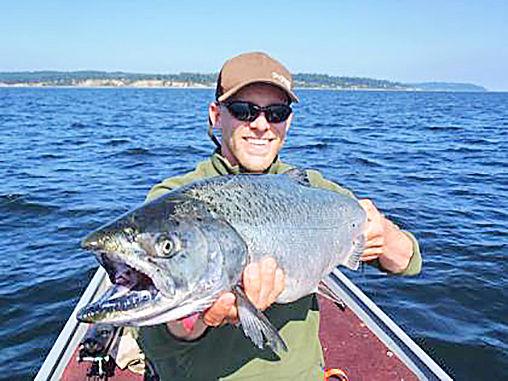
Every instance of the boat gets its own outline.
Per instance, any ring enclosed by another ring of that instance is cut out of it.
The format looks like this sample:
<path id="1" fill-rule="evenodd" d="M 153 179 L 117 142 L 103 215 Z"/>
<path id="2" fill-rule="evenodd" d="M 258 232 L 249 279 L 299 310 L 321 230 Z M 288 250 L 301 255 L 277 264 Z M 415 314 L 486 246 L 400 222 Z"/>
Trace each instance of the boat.
<path id="1" fill-rule="evenodd" d="M 453 380 L 446 372 L 340 270 L 336 268 L 325 280 L 325 284 L 330 292 L 339 297 L 344 302 L 339 304 L 322 297 L 319 299 L 321 314 L 320 334 L 329 380 Z M 109 279 L 104 269 L 99 267 L 58 337 L 35 378 L 36 381 L 53 380 L 75 381 L 82 380 L 144 380 L 143 376 L 126 369 L 117 368 L 111 355 L 96 357 L 83 354 L 83 344 L 90 333 L 96 326 L 78 322 L 76 315 L 80 308 L 95 300 L 105 291 L 109 284 Z M 110 334 L 110 343 L 118 339 L 118 332 Z"/>

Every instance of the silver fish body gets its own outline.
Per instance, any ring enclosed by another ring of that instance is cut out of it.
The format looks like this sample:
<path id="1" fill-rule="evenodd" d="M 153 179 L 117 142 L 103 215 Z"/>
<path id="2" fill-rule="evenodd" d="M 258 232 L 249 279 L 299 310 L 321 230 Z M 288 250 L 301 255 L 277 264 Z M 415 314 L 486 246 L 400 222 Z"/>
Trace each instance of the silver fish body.
<path id="1" fill-rule="evenodd" d="M 181 318 L 209 307 L 222 291 L 236 290 L 240 306 L 239 315 L 244 331 L 260 347 L 266 340 L 273 349 L 283 346 L 270 324 L 245 298 L 238 285 L 245 265 L 267 256 L 273 256 L 285 274 L 285 289 L 277 299 L 277 303 L 289 303 L 318 290 L 318 283 L 339 264 L 356 270 L 363 247 L 363 232 L 366 215 L 356 199 L 308 185 L 305 172 L 294 170 L 290 174 L 276 175 L 243 175 L 215 177 L 198 181 L 173 191 L 128 213 L 92 233 L 83 241 L 82 246 L 95 252 L 117 286 L 99 301 L 82 309 L 79 314 L 79 320 L 127 325 L 150 325 Z M 132 274 L 125 276 L 121 269 L 131 269 Z"/>
<path id="2" fill-rule="evenodd" d="M 244 175 L 227 178 L 219 177 L 211 179 L 205 184 L 196 184 L 182 191 L 187 195 L 210 205 L 211 209 L 231 224 L 243 239 L 248 247 L 248 262 L 256 261 L 266 256 L 273 256 L 286 275 L 286 288 L 276 301 L 280 303 L 291 302 L 315 291 L 320 280 L 337 266 L 343 265 L 355 270 L 358 266 L 358 257 L 363 247 L 363 228 L 365 213 L 356 200 L 338 193 L 313 187 L 300 183 L 289 175 Z"/>

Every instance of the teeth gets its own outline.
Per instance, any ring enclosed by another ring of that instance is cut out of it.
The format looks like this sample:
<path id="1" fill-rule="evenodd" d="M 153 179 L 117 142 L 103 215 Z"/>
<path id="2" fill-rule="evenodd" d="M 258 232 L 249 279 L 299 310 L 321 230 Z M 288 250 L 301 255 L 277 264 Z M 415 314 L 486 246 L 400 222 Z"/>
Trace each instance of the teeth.
<path id="1" fill-rule="evenodd" d="M 255 145 L 266 145 L 270 142 L 269 141 L 268 139 L 263 139 L 247 138 L 247 141 L 252 144 Z"/>
<path id="2" fill-rule="evenodd" d="M 116 285 L 112 287 L 111 294 L 108 298 L 108 299 L 112 299 L 119 298 L 127 294 L 130 290 L 130 289 L 131 288 L 120 285 Z"/>

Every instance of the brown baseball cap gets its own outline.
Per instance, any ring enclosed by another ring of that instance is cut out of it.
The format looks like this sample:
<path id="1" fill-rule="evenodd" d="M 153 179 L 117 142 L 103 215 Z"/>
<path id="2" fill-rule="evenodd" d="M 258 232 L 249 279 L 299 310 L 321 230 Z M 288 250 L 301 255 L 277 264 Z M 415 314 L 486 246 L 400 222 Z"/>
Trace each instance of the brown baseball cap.
<path id="1" fill-rule="evenodd" d="M 282 64 L 265 53 L 261 52 L 251 52 L 242 54 L 232 58 L 225 62 L 219 74 L 216 89 L 216 100 L 221 102 L 227 99 L 244 87 L 250 84 L 257 83 L 265 83 L 276 86 L 285 92 L 292 101 L 298 102 L 299 100 L 292 90 L 293 83 L 291 74 Z"/>

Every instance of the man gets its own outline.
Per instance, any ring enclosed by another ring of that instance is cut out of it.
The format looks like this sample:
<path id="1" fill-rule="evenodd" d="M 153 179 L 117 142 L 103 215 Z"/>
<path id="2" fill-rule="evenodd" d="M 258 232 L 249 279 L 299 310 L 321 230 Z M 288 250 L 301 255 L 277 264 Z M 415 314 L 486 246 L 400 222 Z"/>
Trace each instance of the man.
<path id="1" fill-rule="evenodd" d="M 286 305 L 272 304 L 284 288 L 284 274 L 272 258 L 265 258 L 259 263 L 249 264 L 243 274 L 243 286 L 248 297 L 260 310 L 266 310 L 269 319 L 277 328 L 290 349 L 278 357 L 270 349 L 260 350 L 251 343 L 240 330 L 229 324 L 238 322 L 234 294 L 225 292 L 199 319 L 184 319 L 161 326 L 141 328 L 139 343 L 163 379 L 174 380 L 186 379 L 199 380 L 323 380 L 322 353 L 318 337 L 319 318 L 315 294 Z M 218 146 L 218 150 L 207 160 L 199 164 L 192 173 L 166 180 L 151 190 L 147 199 L 153 199 L 170 190 L 200 178 L 245 172 L 252 173 L 283 173 L 292 167 L 280 161 L 278 155 L 283 145 L 293 116 L 290 104 L 299 100 L 292 90 L 292 76 L 284 66 L 264 53 L 246 53 L 233 58 L 225 63 L 218 78 L 215 101 L 209 105 L 210 134 Z M 383 271 L 408 275 L 420 272 L 421 259 L 417 242 L 411 234 L 400 230 L 380 213 L 370 200 L 360 200 L 361 205 L 367 211 L 366 244 L 361 260 L 367 262 L 376 262 Z M 307 171 L 312 185 L 353 196 L 351 192 L 325 179 L 316 171 Z M 222 139 L 220 143 L 213 135 L 213 128 L 221 131 Z"/>

